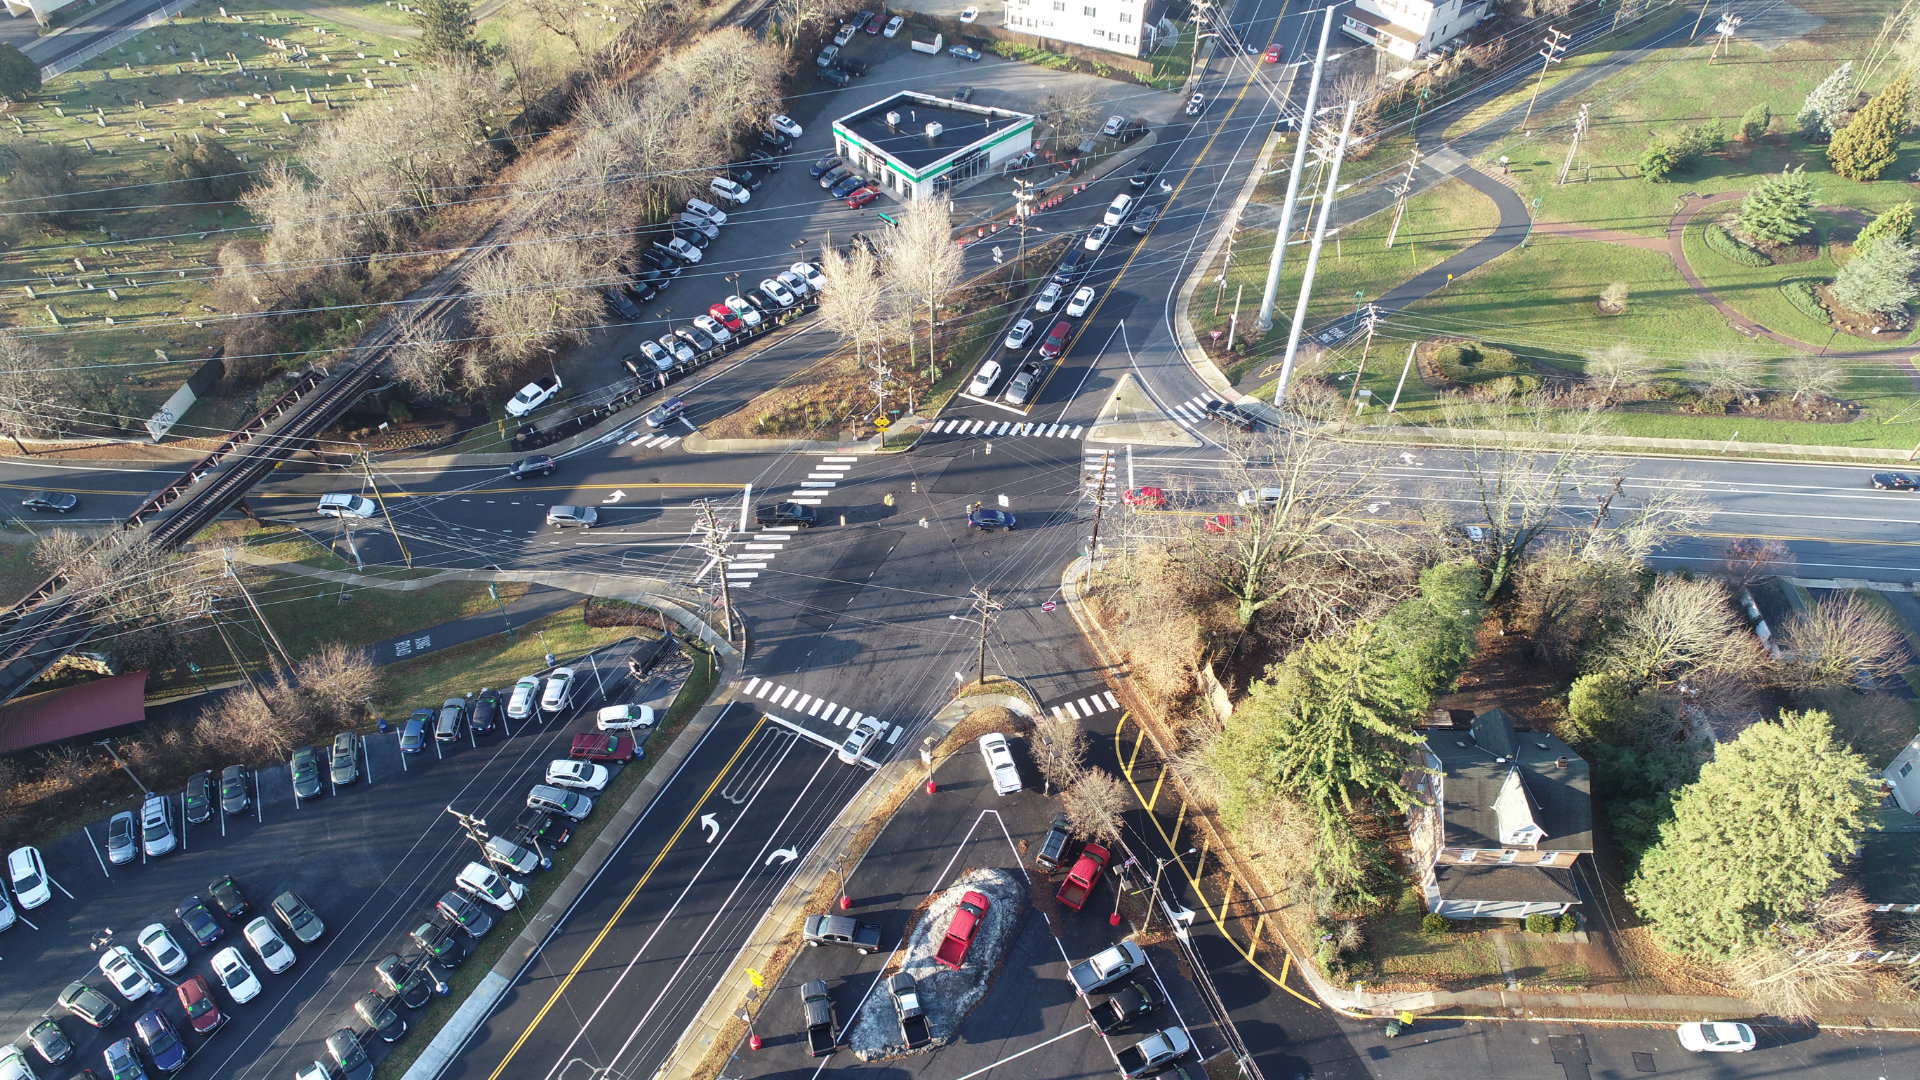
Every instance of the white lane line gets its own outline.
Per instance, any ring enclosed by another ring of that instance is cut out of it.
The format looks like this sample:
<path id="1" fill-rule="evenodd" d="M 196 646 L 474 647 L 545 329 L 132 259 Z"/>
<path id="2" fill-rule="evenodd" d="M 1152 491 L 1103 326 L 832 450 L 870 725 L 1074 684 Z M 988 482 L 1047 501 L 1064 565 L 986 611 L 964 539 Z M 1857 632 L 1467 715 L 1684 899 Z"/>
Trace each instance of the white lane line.
<path id="1" fill-rule="evenodd" d="M 758 571 L 739 572 L 729 571 L 726 575 L 727 581 L 732 582 L 750 580 L 759 576 Z"/>
<path id="2" fill-rule="evenodd" d="M 887 740 L 890 745 L 896 743 L 903 732 L 904 728 L 896 725 L 889 736 Z"/>

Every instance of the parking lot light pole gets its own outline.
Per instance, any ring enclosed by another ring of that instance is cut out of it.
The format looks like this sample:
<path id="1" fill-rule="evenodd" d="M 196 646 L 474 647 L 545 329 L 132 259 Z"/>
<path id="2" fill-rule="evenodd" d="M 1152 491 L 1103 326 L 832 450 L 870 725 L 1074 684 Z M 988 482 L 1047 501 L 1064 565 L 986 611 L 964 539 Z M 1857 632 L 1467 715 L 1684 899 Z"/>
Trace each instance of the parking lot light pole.
<path id="1" fill-rule="evenodd" d="M 1158 858 L 1149 901 L 1146 919 L 1143 925 L 1143 931 L 1150 928 L 1154 919 L 1158 888 L 1165 864 L 1170 861 L 1178 861 L 1179 856 Z M 1188 848 L 1181 856 L 1196 854 L 1198 849 Z"/>

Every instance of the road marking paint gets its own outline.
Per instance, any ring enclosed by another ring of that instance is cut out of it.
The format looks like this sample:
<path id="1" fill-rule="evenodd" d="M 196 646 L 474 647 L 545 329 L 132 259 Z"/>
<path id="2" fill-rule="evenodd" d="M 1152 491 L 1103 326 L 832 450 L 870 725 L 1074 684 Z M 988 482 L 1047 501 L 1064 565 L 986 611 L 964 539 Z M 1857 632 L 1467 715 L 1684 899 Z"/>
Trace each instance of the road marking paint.
<path id="1" fill-rule="evenodd" d="M 738 572 L 729 571 L 726 575 L 726 579 L 731 582 L 750 580 L 759 577 L 758 571 Z"/>
<path id="2" fill-rule="evenodd" d="M 833 720 L 834 726 L 841 726 L 847 721 L 848 717 L 852 710 L 847 707 L 842 707 Z"/>
<path id="3" fill-rule="evenodd" d="M 1082 716 L 1076 711 L 1073 703 L 1069 702 L 1064 707 L 1068 715 L 1069 719 L 1076 721 L 1082 720 Z"/>
<path id="4" fill-rule="evenodd" d="M 834 708 L 833 704 L 823 699 L 816 699 L 815 705 L 810 711 L 809 715 L 818 718 L 829 712 Z"/>
<path id="5" fill-rule="evenodd" d="M 904 727 L 896 725 L 893 729 L 887 740 L 889 744 L 897 743 L 900 736 L 904 731 Z"/>
<path id="6" fill-rule="evenodd" d="M 963 1075 L 955 1080 L 971 1080 L 996 1068 L 1061 1040 L 1088 1030 L 1094 1026 L 1089 1022 L 996 1061 L 986 1066 Z"/>
<path id="7" fill-rule="evenodd" d="M 815 700 L 812 695 L 806 694 L 802 694 L 798 699 L 794 707 L 795 711 L 805 713 L 810 702 Z"/>
<path id="8" fill-rule="evenodd" d="M 110 879 L 111 875 L 107 862 L 100 851 L 94 839 L 90 828 L 84 828 L 83 832 L 86 836 L 105 877 Z"/>
<path id="9" fill-rule="evenodd" d="M 859 460 L 857 456 L 826 456 L 819 459 L 824 462 L 840 462 L 855 463 Z"/>
<path id="10" fill-rule="evenodd" d="M 787 500 L 801 505 L 817 506 L 822 505 L 823 500 L 819 498 L 814 498 L 802 497 L 797 494 Z"/>
<path id="11" fill-rule="evenodd" d="M 837 481 L 845 478 L 844 474 L 829 472 L 814 472 L 808 474 L 808 479 L 813 480 L 826 480 Z"/>
<path id="12" fill-rule="evenodd" d="M 754 694 L 760 683 L 760 679 L 756 677 L 750 679 L 743 692 L 749 694 Z"/>

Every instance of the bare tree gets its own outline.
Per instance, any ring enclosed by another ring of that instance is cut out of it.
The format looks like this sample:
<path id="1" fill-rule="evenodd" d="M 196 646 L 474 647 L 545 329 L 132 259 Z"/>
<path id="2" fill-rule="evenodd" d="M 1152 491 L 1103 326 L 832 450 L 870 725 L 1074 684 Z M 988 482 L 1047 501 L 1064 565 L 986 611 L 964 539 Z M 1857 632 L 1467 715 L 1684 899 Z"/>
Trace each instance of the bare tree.
<path id="1" fill-rule="evenodd" d="M 444 319 L 425 312 L 419 305 L 405 307 L 397 316 L 396 341 L 389 355 L 388 366 L 395 379 L 418 397 L 426 399 L 446 398 L 451 395 L 458 381 L 460 349 L 448 339 L 451 335 Z"/>
<path id="2" fill-rule="evenodd" d="M 1092 122 L 1099 116 L 1098 106 L 1089 88 L 1076 85 L 1066 89 L 1050 93 L 1041 100 L 1037 114 L 1039 121 L 1047 127 L 1052 138 L 1068 146 L 1076 145 L 1095 130 Z"/>
<path id="3" fill-rule="evenodd" d="M 1846 369 L 1839 361 L 1831 357 L 1815 355 L 1798 357 L 1788 360 L 1781 368 L 1783 386 L 1792 392 L 1791 399 L 1799 403 L 1803 397 L 1831 397 L 1841 388 L 1847 377 Z"/>
<path id="4" fill-rule="evenodd" d="M 951 229 L 952 203 L 946 198 L 913 200 L 901 213 L 882 261 L 882 272 L 900 302 L 926 314 L 929 368 L 938 370 L 935 336 L 939 309 L 960 282 L 964 268 L 963 252 L 953 239 Z"/>
<path id="5" fill-rule="evenodd" d="M 1856 997 L 1871 981 L 1872 968 L 1855 958 L 1876 951 L 1871 922 L 1873 908 L 1856 888 L 1836 889 L 1822 897 L 1804 919 L 1776 924 L 1766 942 L 1737 955 L 1726 967 L 1734 985 L 1763 1011 L 1793 1022 L 1811 1021 L 1818 1016 L 1820 1003 Z"/>
<path id="6" fill-rule="evenodd" d="M 27 450 L 18 440 L 23 437 L 37 437 L 62 433 L 66 428 L 63 418 L 72 416 L 70 410 L 58 407 L 63 386 L 54 362 L 19 332 L 0 332 L 0 406 L 0 433 L 13 439 L 23 455 Z"/>
<path id="7" fill-rule="evenodd" d="M 1031 744 L 1038 767 L 1044 779 L 1055 788 L 1064 792 L 1074 786 L 1084 772 L 1084 756 L 1089 737 L 1079 723 L 1063 716 L 1044 714 L 1034 722 L 1034 734 Z"/>
<path id="8" fill-rule="evenodd" d="M 1771 580 L 1792 571 L 1796 560 L 1790 549 L 1780 540 L 1747 537 L 1728 542 L 1723 552 L 1722 561 L 1724 573 L 1730 588 L 1735 593 L 1754 584 Z"/>
<path id="9" fill-rule="evenodd" d="M 774 0 L 772 19 L 779 29 L 781 37 L 789 50 L 796 46 L 810 27 L 831 23 L 836 17 L 852 11 L 855 0 Z"/>
<path id="10" fill-rule="evenodd" d="M 901 327 L 886 316 L 898 306 L 890 302 L 889 283 L 880 276 L 878 261 L 864 245 L 855 245 L 850 255 L 841 256 L 830 243 L 824 244 L 818 264 L 825 282 L 816 315 L 820 322 L 844 342 L 855 347 L 857 360 L 864 363 L 870 352 L 877 355 L 885 343 L 900 337 Z"/>
<path id="11" fill-rule="evenodd" d="M 1124 785 L 1111 774 L 1099 767 L 1087 769 L 1063 795 L 1063 805 L 1075 834 L 1087 840 L 1109 844 L 1119 839 L 1123 823 L 1123 816 L 1129 804 L 1129 796 Z"/>
<path id="12" fill-rule="evenodd" d="M 784 58 L 776 46 L 738 27 L 711 30 L 671 56 L 654 76 L 676 86 L 688 121 L 706 126 L 716 144 L 726 146 L 736 134 L 758 128 L 774 110 L 780 98 Z"/>
<path id="13" fill-rule="evenodd" d="M 1723 584 L 1714 580 L 1664 576 L 1657 579 L 1638 604 L 1623 614 L 1618 629 L 1607 637 L 1594 652 L 1589 663 L 1594 670 L 1615 672 L 1637 687 L 1664 689 L 1699 675 L 1739 674 L 1761 667 L 1764 656 Z"/>
<path id="14" fill-rule="evenodd" d="M 1863 688 L 1881 679 L 1896 678 L 1908 666 L 1904 635 L 1885 611 L 1849 596 L 1830 595 L 1805 611 L 1789 618 L 1779 632 L 1779 642 L 1785 655 L 1783 669 L 1791 685 L 1803 690 L 1826 686 L 1851 686 Z"/>
<path id="15" fill-rule="evenodd" d="M 1597 379 L 1604 379 L 1609 397 L 1622 385 L 1630 387 L 1637 386 L 1659 370 L 1659 364 L 1643 351 L 1630 343 L 1618 342 L 1590 357 L 1587 366 L 1588 374 Z"/>
<path id="16" fill-rule="evenodd" d="M 1688 365 L 1689 372 L 1702 383 L 1709 393 L 1725 393 L 1741 400 L 1750 399 L 1761 387 L 1764 375 L 1764 365 L 1759 358 L 1750 354 L 1730 351 L 1718 350 L 1701 354 Z"/>
<path id="17" fill-rule="evenodd" d="M 1515 570 L 1511 621 L 1523 632 L 1531 650 L 1541 661 L 1575 661 L 1615 617 L 1633 604 L 1640 564 L 1616 556 L 1584 557 L 1574 543 L 1547 544 Z"/>
<path id="18" fill-rule="evenodd" d="M 585 341 L 587 329 L 599 323 L 603 316 L 601 297 L 591 284 L 611 268 L 592 265 L 581 244 L 555 239 L 507 247 L 476 263 L 466 274 L 472 319 L 479 334 L 489 340 L 489 349 L 507 357 L 523 358 L 539 345 L 558 340 Z"/>

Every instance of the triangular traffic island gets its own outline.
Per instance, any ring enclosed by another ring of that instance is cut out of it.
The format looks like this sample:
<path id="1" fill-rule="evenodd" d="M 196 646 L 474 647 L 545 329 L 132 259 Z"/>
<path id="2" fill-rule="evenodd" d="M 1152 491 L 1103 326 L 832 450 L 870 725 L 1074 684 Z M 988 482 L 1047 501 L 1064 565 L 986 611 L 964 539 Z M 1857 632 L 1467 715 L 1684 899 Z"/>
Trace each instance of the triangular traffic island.
<path id="1" fill-rule="evenodd" d="M 1172 421 L 1152 400 L 1130 372 L 1122 375 L 1085 437 L 1086 442 L 1199 448 L 1201 441 Z"/>

